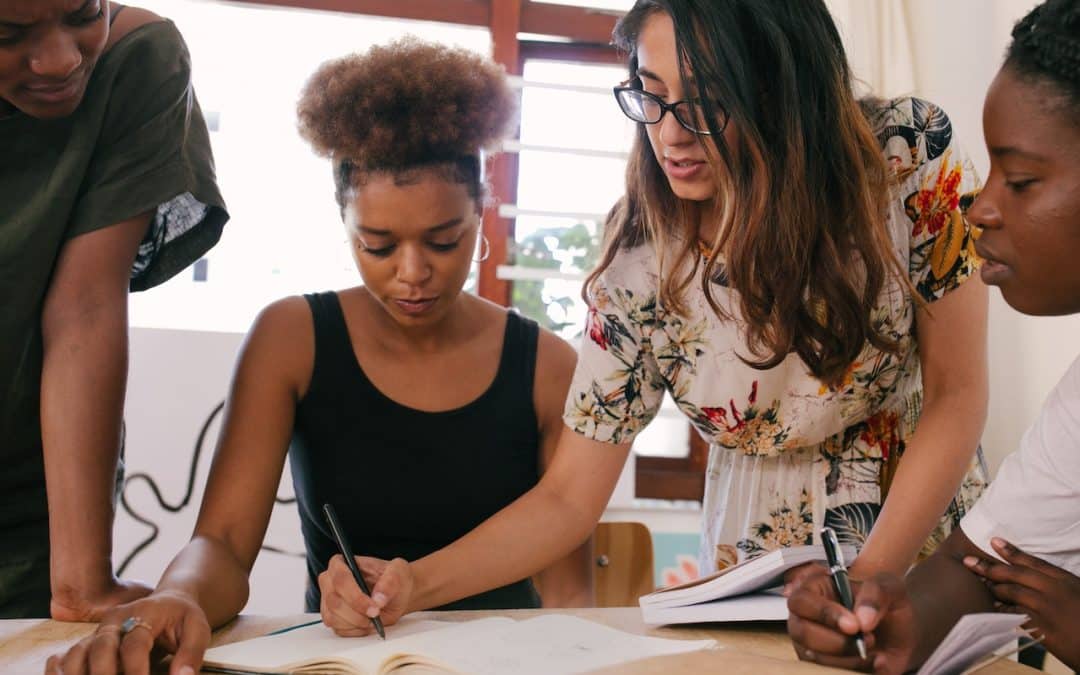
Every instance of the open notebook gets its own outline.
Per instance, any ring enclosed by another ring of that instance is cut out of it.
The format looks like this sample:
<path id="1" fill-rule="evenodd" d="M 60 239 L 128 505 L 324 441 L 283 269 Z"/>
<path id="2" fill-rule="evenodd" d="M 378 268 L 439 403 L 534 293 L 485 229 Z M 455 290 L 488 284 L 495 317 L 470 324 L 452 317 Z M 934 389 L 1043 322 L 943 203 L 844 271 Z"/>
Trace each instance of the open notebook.
<path id="1" fill-rule="evenodd" d="M 1029 618 L 1025 615 L 990 613 L 982 613 L 963 616 L 918 671 L 917 675 L 956 675 L 973 672 L 997 660 L 993 653 L 1016 644 L 1018 638 L 1029 635 L 1021 627 Z"/>
<path id="2" fill-rule="evenodd" d="M 779 592 L 785 572 L 808 562 L 824 561 L 826 557 L 823 546 L 811 545 L 779 549 L 705 577 L 679 585 L 662 588 L 639 599 L 644 622 L 651 625 L 705 622 L 786 620 L 788 616 L 786 600 Z M 843 545 L 842 550 L 845 559 L 852 560 L 857 555 L 853 547 Z"/>
<path id="3" fill-rule="evenodd" d="M 554 614 L 518 621 L 504 617 L 492 617 L 463 622 L 418 621 L 407 618 L 388 629 L 385 642 L 372 635 L 364 638 L 339 638 L 321 624 L 209 649 L 205 655 L 204 669 L 236 673 L 312 673 L 374 675 L 393 672 L 399 668 L 425 666 L 431 673 L 546 675 L 577 673 L 638 659 L 687 652 L 716 646 L 712 640 L 695 641 L 662 639 L 631 634 L 576 617 Z"/>

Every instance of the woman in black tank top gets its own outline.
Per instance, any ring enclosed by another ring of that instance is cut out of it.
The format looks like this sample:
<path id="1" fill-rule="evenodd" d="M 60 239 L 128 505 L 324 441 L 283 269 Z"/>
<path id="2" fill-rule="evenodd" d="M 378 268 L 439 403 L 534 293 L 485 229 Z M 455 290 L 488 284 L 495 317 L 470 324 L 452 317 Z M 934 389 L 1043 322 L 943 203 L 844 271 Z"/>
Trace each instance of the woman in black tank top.
<path id="1" fill-rule="evenodd" d="M 300 130 L 318 152 L 333 158 L 336 193 L 363 286 L 280 300 L 259 315 L 244 344 L 230 393 L 220 440 L 192 541 L 178 554 L 151 596 L 116 610 L 116 617 L 138 616 L 153 626 L 183 626 L 178 657 L 186 661 L 206 648 L 197 626 L 219 626 L 234 617 L 246 603 L 249 573 L 261 546 L 288 450 L 297 494 L 309 576 L 306 609 L 329 615 L 324 589 L 333 588 L 334 612 L 353 612 L 364 626 L 340 634 L 366 634 L 371 626 L 349 603 L 368 603 L 349 574 L 321 515 L 323 503 L 333 503 L 356 555 L 415 561 L 455 541 L 535 485 L 555 447 L 576 355 L 569 345 L 529 320 L 463 291 L 478 243 L 483 199 L 480 152 L 498 144 L 511 127 L 514 97 L 499 66 L 465 50 L 407 40 L 324 65 L 309 82 L 299 105 Z M 527 578 L 459 601 L 444 608 L 519 608 L 545 606 L 591 605 L 590 560 L 584 547 L 538 575 L 539 589 Z"/>

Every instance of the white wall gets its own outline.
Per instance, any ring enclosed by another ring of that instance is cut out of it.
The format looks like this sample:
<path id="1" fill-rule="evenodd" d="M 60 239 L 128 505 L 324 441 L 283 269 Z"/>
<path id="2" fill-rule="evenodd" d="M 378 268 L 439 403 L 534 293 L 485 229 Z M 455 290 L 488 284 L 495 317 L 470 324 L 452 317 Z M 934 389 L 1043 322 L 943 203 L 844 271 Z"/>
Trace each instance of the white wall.
<path id="1" fill-rule="evenodd" d="M 171 558 L 189 539 L 201 500 L 220 425 L 220 414 L 209 428 L 198 463 L 192 498 L 188 506 L 176 514 L 162 508 L 145 481 L 129 478 L 141 472 L 152 477 L 167 504 L 178 505 L 184 496 L 198 434 L 216 405 L 224 399 L 242 338 L 242 334 L 133 328 L 131 332 L 131 362 L 125 414 L 127 434 L 126 447 L 127 498 L 134 511 L 160 526 L 160 536 L 132 561 L 124 576 L 155 583 Z M 302 611 L 306 571 L 302 557 L 262 551 L 253 571 L 251 599 L 246 610 L 251 613 L 281 613 Z M 295 505 L 278 505 L 274 509 L 265 543 L 296 554 L 303 551 Z M 114 531 L 114 560 L 117 565 L 152 531 L 119 508 Z M 279 496 L 292 496 L 291 477 L 286 464 Z"/>

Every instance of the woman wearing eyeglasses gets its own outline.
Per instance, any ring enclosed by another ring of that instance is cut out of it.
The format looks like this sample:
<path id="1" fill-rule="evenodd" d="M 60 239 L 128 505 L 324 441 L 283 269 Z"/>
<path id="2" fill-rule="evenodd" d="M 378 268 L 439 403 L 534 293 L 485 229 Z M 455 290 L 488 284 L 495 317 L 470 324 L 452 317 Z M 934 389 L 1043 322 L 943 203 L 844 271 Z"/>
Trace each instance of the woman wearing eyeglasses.
<path id="1" fill-rule="evenodd" d="M 969 161 L 953 143 L 949 119 L 934 105 L 915 99 L 859 103 L 852 91 L 852 78 L 835 25 L 821 0 L 747 1 L 640 0 L 620 23 L 615 38 L 630 53 L 630 81 L 616 90 L 621 109 L 640 124 L 627 171 L 627 193 L 610 216 L 604 259 L 587 281 L 588 325 L 564 417 L 566 425 L 555 459 L 538 486 L 454 544 L 414 562 L 361 559 L 374 589 L 371 598 L 357 593 L 342 566 L 326 573 L 327 623 L 341 631 L 369 632 L 366 616 L 381 615 L 385 621 L 517 578 L 568 552 L 587 535 L 604 509 L 634 438 L 654 417 L 666 391 L 710 444 L 700 558 L 705 574 L 774 548 L 815 542 L 820 526 L 829 525 L 862 551 L 851 572 L 857 579 L 883 571 L 902 572 L 952 528 L 986 482 L 976 455 L 986 407 L 986 289 L 972 274 L 977 265 L 961 206 L 977 186 Z"/>
<path id="2" fill-rule="evenodd" d="M 949 118 L 933 104 L 915 98 L 857 101 L 838 34 L 822 2 L 790 2 L 763 9 L 732 1 L 693 11 L 682 1 L 638 2 L 617 33 L 630 58 L 630 80 L 614 90 L 623 113 L 640 124 L 628 171 L 627 195 L 609 219 L 606 254 L 587 282 L 591 344 L 585 346 L 566 423 L 593 440 L 627 441 L 649 422 L 666 390 L 710 444 L 700 565 L 706 574 L 777 547 L 816 542 L 822 525 L 836 528 L 843 541 L 863 550 L 854 574 L 904 568 L 946 536 L 986 483 L 980 465 L 973 462 L 985 413 L 985 290 L 977 279 L 965 284 L 977 265 L 960 201 L 977 187 L 971 164 L 953 142 Z M 687 39 L 699 25 L 714 26 L 704 45 Z"/>

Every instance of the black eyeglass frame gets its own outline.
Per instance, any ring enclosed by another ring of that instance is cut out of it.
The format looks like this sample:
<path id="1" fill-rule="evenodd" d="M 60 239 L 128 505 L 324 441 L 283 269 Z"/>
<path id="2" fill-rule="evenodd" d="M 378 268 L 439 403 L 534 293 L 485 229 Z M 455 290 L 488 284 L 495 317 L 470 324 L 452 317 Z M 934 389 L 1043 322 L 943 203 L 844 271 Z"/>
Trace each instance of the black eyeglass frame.
<path id="1" fill-rule="evenodd" d="M 668 103 L 658 96 L 637 87 L 621 85 L 613 87 L 613 92 L 620 109 L 628 118 L 637 123 L 652 125 L 660 123 L 667 112 L 671 112 L 674 117 L 683 128 L 698 135 L 710 136 L 714 134 L 710 131 L 697 129 L 682 118 L 677 109 L 679 105 L 686 104 L 690 106 L 696 105 L 689 99 L 684 99 L 672 103 Z M 622 92 L 632 92 L 653 102 L 660 108 L 660 113 L 657 119 L 653 121 L 639 120 L 628 112 L 623 102 Z M 717 109 L 721 112 L 722 121 L 718 129 L 718 133 L 723 133 L 729 120 L 727 112 L 722 106 L 716 104 Z"/>

